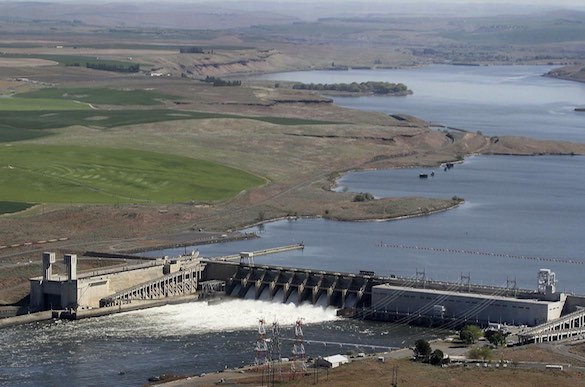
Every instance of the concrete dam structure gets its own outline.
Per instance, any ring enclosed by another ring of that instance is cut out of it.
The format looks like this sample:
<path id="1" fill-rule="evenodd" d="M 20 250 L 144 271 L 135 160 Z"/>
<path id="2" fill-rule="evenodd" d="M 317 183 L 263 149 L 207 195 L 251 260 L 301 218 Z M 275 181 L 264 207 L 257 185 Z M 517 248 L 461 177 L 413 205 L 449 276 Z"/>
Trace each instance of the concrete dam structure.
<path id="1" fill-rule="evenodd" d="M 499 287 L 471 284 L 469 280 L 456 283 L 429 280 L 419 274 L 414 278 L 390 276 L 377 276 L 374 272 L 363 271 L 358 274 L 254 264 L 253 256 L 304 248 L 302 244 L 208 259 L 191 256 L 153 259 L 148 262 L 77 274 L 77 255 L 65 254 L 66 275 L 60 276 L 52 273 L 56 258 L 54 253 L 43 253 L 43 276 L 31 279 L 31 311 L 54 310 L 62 317 L 71 318 L 89 317 L 176 302 L 185 302 L 218 295 L 278 302 L 308 303 L 338 308 L 343 316 L 419 325 L 436 325 L 454 329 L 469 323 L 485 326 L 494 323 L 532 327 L 521 336 L 522 343 L 561 340 L 585 335 L 585 297 L 557 292 L 555 272 L 542 268 L 538 274 L 538 287 L 536 291 L 519 289 L 515 286 Z"/>
<path id="2" fill-rule="evenodd" d="M 288 269 L 284 270 L 270 267 L 262 267 L 258 268 L 240 265 L 236 273 L 228 281 L 226 285 L 226 294 L 237 297 L 270 300 L 280 300 L 284 302 L 293 302 L 297 304 L 307 301 L 313 304 L 331 305 L 341 308 L 352 308 L 365 306 L 365 294 L 371 292 L 372 284 L 371 278 L 357 275 L 321 272 L 308 272 L 303 270 Z"/>
<path id="3" fill-rule="evenodd" d="M 348 315 L 376 320 L 423 324 L 448 325 L 454 327 L 470 323 L 486 326 L 492 323 L 533 326 L 557 320 L 566 314 L 578 312 L 580 307 L 585 306 L 585 298 L 556 292 L 556 281 L 554 273 L 548 269 L 542 269 L 538 276 L 538 290 L 534 291 L 512 287 L 499 287 L 476 285 L 469 283 L 455 283 L 427 280 L 423 278 L 404 278 L 376 276 L 372 273 L 355 274 L 262 265 L 255 265 L 242 259 L 240 263 L 206 260 L 203 278 L 207 280 L 220 280 L 226 282 L 226 294 L 235 297 L 299 303 L 305 302 L 344 309 Z"/>
<path id="4" fill-rule="evenodd" d="M 167 300 L 176 297 L 196 295 L 201 287 L 200 279 L 203 268 L 199 259 L 187 257 L 182 259 L 157 259 L 142 263 L 127 265 L 85 273 L 77 274 L 77 256 L 73 254 L 64 254 L 64 261 L 66 268 L 66 275 L 58 275 L 53 273 L 53 266 L 56 262 L 55 253 L 47 252 L 43 254 L 43 277 L 30 278 L 30 303 L 32 311 L 53 310 L 65 310 L 72 314 L 77 315 L 83 312 L 108 307 L 127 305 L 133 303 L 133 307 L 147 306 L 155 301 Z"/>

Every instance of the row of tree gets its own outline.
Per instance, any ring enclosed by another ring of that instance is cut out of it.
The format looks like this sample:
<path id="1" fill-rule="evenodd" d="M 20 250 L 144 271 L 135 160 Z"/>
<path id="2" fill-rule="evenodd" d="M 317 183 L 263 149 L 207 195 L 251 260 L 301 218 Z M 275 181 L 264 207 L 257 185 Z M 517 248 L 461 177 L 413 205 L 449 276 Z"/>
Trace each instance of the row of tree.
<path id="1" fill-rule="evenodd" d="M 407 86 L 401 83 L 379 82 L 369 81 L 360 83 L 354 82 L 349 84 L 345 83 L 325 84 L 317 83 L 319 84 L 309 83 L 311 84 L 299 83 L 293 85 L 293 89 L 306 90 L 328 91 L 332 91 L 356 93 L 370 93 L 382 95 L 403 95 L 411 93 Z"/>
<path id="2" fill-rule="evenodd" d="M 241 81 L 239 80 L 227 81 L 229 80 L 224 80 L 220 78 L 211 76 L 207 76 L 203 81 L 207 83 L 212 83 L 214 87 L 215 86 L 241 86 Z"/>
<path id="3" fill-rule="evenodd" d="M 195 46 L 192 46 L 188 47 L 180 47 L 179 52 L 182 53 L 204 53 L 204 50 L 200 47 Z"/>
<path id="4" fill-rule="evenodd" d="M 139 72 L 140 68 L 140 64 L 132 64 L 128 65 L 118 64 L 96 63 L 87 62 L 85 67 L 97 70 L 117 72 L 124 73 L 134 73 Z"/>

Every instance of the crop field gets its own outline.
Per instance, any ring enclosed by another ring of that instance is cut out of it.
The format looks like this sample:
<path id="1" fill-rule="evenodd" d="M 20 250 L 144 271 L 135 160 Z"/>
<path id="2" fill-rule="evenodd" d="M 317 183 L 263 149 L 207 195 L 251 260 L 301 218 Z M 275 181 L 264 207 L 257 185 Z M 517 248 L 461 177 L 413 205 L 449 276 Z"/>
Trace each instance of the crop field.
<path id="1" fill-rule="evenodd" d="M 76 125 L 82 125 L 107 129 L 120 126 L 178 120 L 223 118 L 242 119 L 251 119 L 281 125 L 308 125 L 331 124 L 332 122 L 304 119 L 280 117 L 250 117 L 227 114 L 172 110 L 168 109 L 158 109 L 154 110 L 87 110 L 21 111 L 16 110 L 2 111 L 2 119 L 0 123 L 0 142 L 13 142 L 46 136 L 52 133 L 43 130 L 61 128 Z M 76 103 L 72 101 L 61 100 L 62 103 Z"/>
<path id="2" fill-rule="evenodd" d="M 17 94 L 18 97 L 33 99 L 40 99 L 51 100 L 49 99 L 79 101 L 97 104 L 114 105 L 155 105 L 160 104 L 162 99 L 177 99 L 178 97 L 162 93 L 152 90 L 125 90 L 106 88 L 45 88 L 25 93 Z M 37 109 L 40 110 L 50 110 L 48 109 Z"/>
<path id="3" fill-rule="evenodd" d="M 40 98 L 17 97 L 13 98 L 0 98 L 0 111 L 44 111 L 49 110 L 53 111 L 58 110 L 91 110 L 90 106 L 86 103 L 83 103 L 71 100 L 61 99 L 57 99 L 50 97 L 45 98 L 41 97 Z"/>
<path id="4" fill-rule="evenodd" d="M 95 57 L 72 55 L 62 55 L 40 54 L 25 54 L 1 53 L 0 57 L 17 58 L 32 58 L 43 59 L 53 61 L 65 66 L 78 66 L 85 67 L 86 63 L 97 65 L 101 64 L 106 65 L 110 65 L 124 67 L 134 65 L 137 63 L 107 59 Z"/>
<path id="5" fill-rule="evenodd" d="M 157 153 L 122 149 L 113 149 L 89 147 L 20 145 L 2 148 L 0 152 L 0 200 L 8 202 L 47 203 L 161 203 L 222 200 L 232 197 L 243 190 L 264 184 L 264 179 L 236 169 L 205 161 Z"/>

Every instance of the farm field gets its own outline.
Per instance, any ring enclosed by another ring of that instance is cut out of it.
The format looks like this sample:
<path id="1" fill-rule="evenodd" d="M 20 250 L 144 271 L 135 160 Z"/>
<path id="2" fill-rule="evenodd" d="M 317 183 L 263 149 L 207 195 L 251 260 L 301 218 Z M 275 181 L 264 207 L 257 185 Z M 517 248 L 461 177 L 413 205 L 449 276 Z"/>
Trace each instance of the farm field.
<path id="1" fill-rule="evenodd" d="M 125 149 L 111 149 L 90 147 L 19 145 L 4 148 L 0 155 L 0 200 L 13 202 L 44 203 L 166 203 L 196 201 L 212 201 L 230 198 L 241 191 L 264 183 L 263 179 L 236 169 L 227 167 L 211 162 L 151 152 L 137 151 Z"/>
<path id="2" fill-rule="evenodd" d="M 182 120 L 201 119 L 249 119 L 281 125 L 306 125 L 329 124 L 333 122 L 306 119 L 262 116 L 258 117 L 249 117 L 230 114 L 185 111 L 166 109 L 144 110 L 94 110 L 87 108 L 90 110 L 36 110 L 32 111 L 16 110 L 7 110 L 2 112 L 2 120 L 0 124 L 0 142 L 12 142 L 32 139 L 50 135 L 51 132 L 43 130 L 61 128 L 76 125 L 88 126 L 107 129 L 120 126 Z M 63 103 L 76 103 L 72 101 L 64 101 L 54 100 Z"/>
<path id="3" fill-rule="evenodd" d="M 76 66 L 85 67 L 87 63 L 94 65 L 110 65 L 123 67 L 127 67 L 136 64 L 131 62 L 114 60 L 95 57 L 72 55 L 33 54 L 17 53 L 1 53 L 0 57 L 11 58 L 32 58 L 53 61 L 65 66 Z"/>
<path id="4" fill-rule="evenodd" d="M 58 110 L 91 110 L 91 107 L 86 103 L 63 99 L 57 99 L 49 97 L 45 98 L 22 98 L 18 97 L 16 98 L 0 98 L 0 111 L 35 111 Z"/>
<path id="5" fill-rule="evenodd" d="M 152 90 L 124 90 L 108 88 L 44 88 L 34 91 L 18 94 L 17 97 L 29 99 L 33 100 L 38 99 L 46 101 L 57 100 L 70 101 L 78 101 L 96 104 L 115 105 L 156 105 L 161 104 L 161 100 L 178 99 L 179 97 L 174 96 Z M 40 110 L 52 110 L 50 109 L 37 109 Z M 27 109 L 31 111 L 36 109 Z"/>

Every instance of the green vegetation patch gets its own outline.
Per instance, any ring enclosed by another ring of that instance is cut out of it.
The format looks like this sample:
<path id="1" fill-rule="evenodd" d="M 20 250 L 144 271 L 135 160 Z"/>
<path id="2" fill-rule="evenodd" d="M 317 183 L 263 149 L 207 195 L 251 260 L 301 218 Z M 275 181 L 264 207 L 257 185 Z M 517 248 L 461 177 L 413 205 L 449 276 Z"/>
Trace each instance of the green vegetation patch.
<path id="1" fill-rule="evenodd" d="M 312 83 L 308 84 L 302 83 L 293 84 L 293 89 L 306 90 L 333 91 L 339 92 L 360 93 L 372 93 L 378 95 L 397 95 L 401 96 L 411 94 L 413 93 L 407 87 L 407 86 L 401 83 L 379 82 L 368 81 L 359 83 L 355 82 L 350 83 L 320 84 L 322 83 L 316 84 Z"/>
<path id="2" fill-rule="evenodd" d="M 131 62 L 109 59 L 105 59 L 97 57 L 70 55 L 33 54 L 11 53 L 1 53 L 0 57 L 19 58 L 28 58 L 43 59 L 53 61 L 65 66 L 77 66 L 86 67 L 88 63 L 91 66 L 108 66 L 122 68 L 128 68 L 132 66 L 136 66 L 138 64 Z"/>
<path id="3" fill-rule="evenodd" d="M 282 117 L 250 117 L 226 114 L 173 110 L 165 109 L 147 110 L 91 110 L 19 111 L 1 111 L 0 116 L 0 142 L 12 142 L 41 137 L 51 134 L 50 132 L 43 132 L 39 130 L 62 128 L 75 125 L 89 126 L 107 129 L 120 126 L 151 123 L 176 120 L 228 118 L 233 119 L 250 119 L 280 125 L 311 125 L 334 124 L 333 122 Z"/>
<path id="4" fill-rule="evenodd" d="M 39 96 L 38 98 L 23 98 L 19 97 L 11 98 L 0 98 L 0 111 L 40 111 L 71 110 L 91 110 L 91 107 L 85 103 L 74 101 L 59 99 L 55 99 L 49 96 L 47 97 L 43 97 Z"/>
<path id="5" fill-rule="evenodd" d="M 0 201 L 0 214 L 13 213 L 22 211 L 29 208 L 33 206 L 33 205 L 29 203 L 17 202 L 4 201 Z"/>
<path id="6" fill-rule="evenodd" d="M 106 88 L 45 88 L 34 91 L 18 94 L 18 97 L 30 98 L 66 100 L 80 101 L 98 104 L 117 105 L 153 105 L 160 104 L 162 99 L 177 99 L 178 97 L 170 95 L 153 90 L 144 90 L 140 89 L 130 90 L 126 90 Z"/>
<path id="7" fill-rule="evenodd" d="M 263 184 L 263 179 L 242 171 L 211 162 L 164 154 L 124 149 L 112 149 L 88 147 L 25 145 L 0 147 L 0 200 L 8 202 L 51 203 L 131 203 L 150 202 L 161 203 L 221 200 L 232 197 L 243 190 Z"/>

